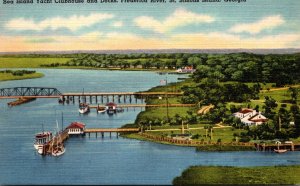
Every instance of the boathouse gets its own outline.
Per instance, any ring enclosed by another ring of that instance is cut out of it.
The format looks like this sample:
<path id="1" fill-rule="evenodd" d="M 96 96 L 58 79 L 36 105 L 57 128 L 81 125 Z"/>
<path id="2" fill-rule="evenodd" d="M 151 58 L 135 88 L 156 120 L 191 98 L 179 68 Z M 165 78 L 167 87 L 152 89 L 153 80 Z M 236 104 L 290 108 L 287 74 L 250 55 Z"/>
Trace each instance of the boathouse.
<path id="1" fill-rule="evenodd" d="M 84 134 L 85 126 L 85 124 L 80 122 L 73 122 L 67 127 L 68 131 L 68 134 L 71 135 L 79 135 Z"/>

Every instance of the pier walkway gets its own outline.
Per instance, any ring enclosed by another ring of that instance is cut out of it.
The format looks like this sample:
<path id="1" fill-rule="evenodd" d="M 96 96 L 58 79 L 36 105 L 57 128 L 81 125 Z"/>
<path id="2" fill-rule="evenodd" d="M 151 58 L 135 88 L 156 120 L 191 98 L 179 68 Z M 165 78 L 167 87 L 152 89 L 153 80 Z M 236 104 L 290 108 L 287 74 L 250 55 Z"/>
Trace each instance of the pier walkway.
<path id="1" fill-rule="evenodd" d="M 133 107 L 193 107 L 197 104 L 121 104 L 116 107 L 122 108 Z M 96 108 L 94 109 L 98 108 L 98 106 L 96 105 L 91 105 L 88 107 L 92 108 Z M 105 106 L 105 105 L 99 105 L 99 107 L 106 107 Z"/>

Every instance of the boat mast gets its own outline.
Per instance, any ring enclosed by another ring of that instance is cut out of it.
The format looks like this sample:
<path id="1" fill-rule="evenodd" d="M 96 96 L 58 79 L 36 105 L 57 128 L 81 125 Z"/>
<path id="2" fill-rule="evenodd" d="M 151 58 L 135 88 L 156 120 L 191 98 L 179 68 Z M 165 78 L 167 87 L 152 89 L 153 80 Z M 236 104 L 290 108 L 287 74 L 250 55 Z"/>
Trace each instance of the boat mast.
<path id="1" fill-rule="evenodd" d="M 63 111 L 62 114 L 62 118 L 61 129 L 63 132 Z"/>

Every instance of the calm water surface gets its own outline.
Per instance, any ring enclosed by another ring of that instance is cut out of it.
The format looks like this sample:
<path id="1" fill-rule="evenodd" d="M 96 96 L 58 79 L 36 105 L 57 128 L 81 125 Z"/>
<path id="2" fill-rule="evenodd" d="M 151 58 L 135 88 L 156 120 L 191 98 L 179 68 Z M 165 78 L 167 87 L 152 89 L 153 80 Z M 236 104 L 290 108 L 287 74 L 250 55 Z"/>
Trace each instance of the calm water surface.
<path id="1" fill-rule="evenodd" d="M 190 165 L 216 165 L 249 166 L 284 165 L 300 164 L 300 152 L 290 152 L 280 155 L 273 153 L 251 152 L 211 153 L 196 153 L 194 148 L 178 147 L 122 138 L 118 138 L 113 134 L 111 139 L 106 133 L 105 139 L 93 135 L 84 137 L 71 138 L 65 143 L 66 152 L 62 157 L 41 156 L 36 153 L 33 147 L 34 134 L 42 130 L 42 123 L 45 129 L 54 131 L 56 118 L 61 123 L 61 112 L 64 112 L 64 126 L 73 121 L 80 121 L 86 123 L 87 127 L 101 127 L 105 128 L 112 127 L 119 127 L 124 124 L 133 122 L 137 114 L 142 110 L 141 108 L 131 109 L 110 117 L 105 114 L 97 114 L 94 110 L 88 115 L 79 115 L 77 110 L 78 104 L 58 105 L 57 99 L 39 99 L 33 102 L 8 109 L 6 103 L 10 100 L 0 100 L 0 184 L 171 184 L 173 178 L 178 175 Z M 45 78 L 27 80 L 0 82 L 0 88 L 24 86 L 55 87 L 62 92 L 82 92 L 83 88 L 85 92 L 123 92 L 142 91 L 158 85 L 160 81 L 166 77 L 152 72 L 131 72 L 109 71 L 77 70 L 56 70 L 38 69 L 45 74 Z M 168 81 L 174 83 L 177 79 L 178 75 L 168 75 Z"/>

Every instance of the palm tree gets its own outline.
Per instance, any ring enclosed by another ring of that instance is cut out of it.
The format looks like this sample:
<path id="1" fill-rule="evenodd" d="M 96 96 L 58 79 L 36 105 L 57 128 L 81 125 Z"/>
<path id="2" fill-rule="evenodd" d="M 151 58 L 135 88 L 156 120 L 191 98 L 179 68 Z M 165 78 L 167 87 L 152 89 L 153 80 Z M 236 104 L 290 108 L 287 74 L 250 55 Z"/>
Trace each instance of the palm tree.
<path id="1" fill-rule="evenodd" d="M 207 139 L 207 135 L 208 129 L 209 127 L 206 125 L 204 127 L 205 131 L 205 135 Z"/>
<path id="2" fill-rule="evenodd" d="M 212 135 L 213 127 L 212 125 L 209 126 L 210 132 L 210 139 L 213 139 L 213 133 Z"/>

